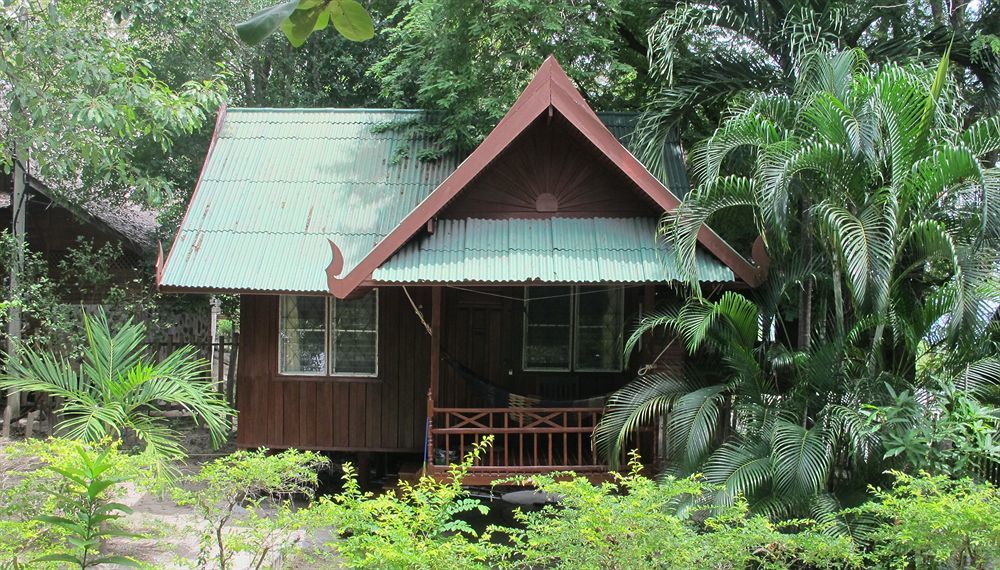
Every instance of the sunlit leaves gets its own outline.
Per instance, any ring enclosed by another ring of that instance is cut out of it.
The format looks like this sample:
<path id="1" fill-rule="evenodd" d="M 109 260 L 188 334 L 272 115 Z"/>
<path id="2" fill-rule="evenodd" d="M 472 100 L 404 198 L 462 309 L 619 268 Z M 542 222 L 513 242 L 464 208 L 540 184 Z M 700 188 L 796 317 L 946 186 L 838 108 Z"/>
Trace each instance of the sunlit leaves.
<path id="1" fill-rule="evenodd" d="M 362 5 L 355 0 L 290 0 L 266 8 L 256 13 L 249 19 L 236 25 L 237 34 L 245 42 L 252 45 L 259 43 L 279 29 L 283 32 L 293 46 L 301 47 L 313 32 L 325 29 L 331 21 L 338 32 L 347 39 L 353 41 L 364 41 L 374 37 L 374 25 L 371 17 Z"/>
<path id="2" fill-rule="evenodd" d="M 149 63 L 139 55 L 138 41 L 128 34 L 127 24 L 114 22 L 106 3 L 87 1 L 73 3 L 51 2 L 41 4 L 22 2 L 0 14 L 0 22 L 7 35 L 0 58 L 0 77 L 4 86 L 3 93 L 5 142 L 0 153 L 0 160 L 8 169 L 16 154 L 30 155 L 31 172 L 65 198 L 77 203 L 99 197 L 108 201 L 161 199 L 172 190 L 164 178 L 150 174 L 146 163 L 135 159 L 137 146 L 153 143 L 163 151 L 171 149 L 173 141 L 200 128 L 225 97 L 225 85 L 216 76 L 169 86 L 154 75 Z"/>
<path id="3" fill-rule="evenodd" d="M 336 30 L 346 38 L 352 41 L 364 41 L 372 38 L 375 32 L 372 20 L 361 4 L 354 0 L 340 0 L 340 2 L 331 2 L 327 10 Z"/>

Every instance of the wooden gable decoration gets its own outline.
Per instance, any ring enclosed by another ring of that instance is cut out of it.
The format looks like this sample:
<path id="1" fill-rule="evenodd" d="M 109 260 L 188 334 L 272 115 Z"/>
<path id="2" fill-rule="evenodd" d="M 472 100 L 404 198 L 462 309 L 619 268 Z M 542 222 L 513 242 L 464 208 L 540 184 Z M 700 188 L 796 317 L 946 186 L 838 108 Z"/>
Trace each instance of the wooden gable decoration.
<path id="1" fill-rule="evenodd" d="M 517 100 L 489 135 L 452 173 L 361 260 L 343 276 L 344 258 L 336 244 L 331 241 L 333 259 L 327 270 L 327 280 L 330 293 L 342 299 L 347 296 L 369 278 L 371 274 L 439 214 L 516 140 L 539 119 L 557 113 L 662 211 L 672 211 L 681 202 L 635 158 L 608 129 L 587 103 L 553 56 L 549 56 Z M 698 237 L 699 243 L 732 270 L 735 275 L 751 286 L 760 284 L 764 273 L 745 259 L 711 229 L 703 226 Z M 544 195 L 536 208 L 540 212 L 558 206 Z"/>

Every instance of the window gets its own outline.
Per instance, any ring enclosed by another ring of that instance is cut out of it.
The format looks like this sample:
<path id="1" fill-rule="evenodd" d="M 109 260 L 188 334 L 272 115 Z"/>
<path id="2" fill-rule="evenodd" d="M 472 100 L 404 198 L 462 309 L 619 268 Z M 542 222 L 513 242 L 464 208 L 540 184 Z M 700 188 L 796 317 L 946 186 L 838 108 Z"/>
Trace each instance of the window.
<path id="1" fill-rule="evenodd" d="M 377 341 L 378 337 L 377 326 L 378 313 L 377 304 L 377 292 L 372 292 L 358 299 L 346 300 L 332 300 L 330 313 L 332 354 L 331 373 L 342 375 L 356 375 L 373 376 L 377 374 Z"/>
<path id="2" fill-rule="evenodd" d="M 279 363 L 281 374 L 325 376 L 323 375 L 372 377 L 378 374 L 378 296 L 375 290 L 362 297 L 346 300 L 321 297 L 293 296 L 281 296 L 279 304 Z"/>
<path id="3" fill-rule="evenodd" d="M 285 297 L 280 300 L 280 354 L 281 372 L 293 374 L 324 374 L 326 370 L 326 300 L 322 297 Z"/>
<path id="4" fill-rule="evenodd" d="M 525 322 L 523 342 L 523 368 L 527 370 L 576 371 L 620 371 L 622 366 L 623 290 L 597 287 L 527 287 L 525 291 Z"/>

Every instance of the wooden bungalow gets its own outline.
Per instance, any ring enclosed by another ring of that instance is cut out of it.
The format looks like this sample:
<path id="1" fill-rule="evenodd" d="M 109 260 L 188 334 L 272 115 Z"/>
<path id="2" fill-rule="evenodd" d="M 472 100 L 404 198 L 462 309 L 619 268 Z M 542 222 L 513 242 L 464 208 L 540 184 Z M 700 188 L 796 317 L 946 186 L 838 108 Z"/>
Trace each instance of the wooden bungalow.
<path id="1" fill-rule="evenodd" d="M 607 470 L 591 445 L 591 432 L 603 413 L 604 397 L 636 375 L 638 362 L 623 362 L 623 338 L 632 319 L 668 296 L 681 275 L 655 236 L 658 217 L 675 206 L 688 184 L 679 145 L 667 150 L 670 180 L 659 182 L 619 141 L 632 129 L 633 115 L 594 113 L 556 61 L 550 56 L 500 123 L 471 154 L 426 161 L 415 159 L 424 143 L 386 125 L 414 118 L 418 111 L 339 109 L 222 109 L 197 187 L 169 255 L 158 264 L 158 281 L 162 291 L 235 293 L 241 296 L 241 345 L 238 370 L 239 445 L 421 456 L 430 471 L 439 473 L 479 438 L 493 433 L 496 443 L 472 472 L 480 482 L 511 474 L 570 469 L 591 474 Z M 755 286 L 762 272 L 706 227 L 700 234 L 699 269 L 701 279 L 726 287 Z M 666 351 L 648 344 L 643 353 L 667 366 L 683 356 L 676 347 Z"/>
<path id="2" fill-rule="evenodd" d="M 62 199 L 41 181 L 32 176 L 27 176 L 23 207 L 26 219 L 25 238 L 30 249 L 40 254 L 47 263 L 51 277 L 60 277 L 59 263 L 71 249 L 78 246 L 81 239 L 91 243 L 95 249 L 110 244 L 117 244 L 123 253 L 112 266 L 105 268 L 114 284 L 127 284 L 139 276 L 144 266 L 147 272 L 156 250 L 155 234 L 158 228 L 156 213 L 130 204 L 112 206 L 93 201 L 80 205 L 73 205 Z M 12 203 L 13 175 L 0 175 L 0 228 L 11 229 L 15 207 Z M 90 296 L 75 290 L 64 291 L 63 300 L 68 303 L 92 303 L 97 292 L 90 292 Z"/>

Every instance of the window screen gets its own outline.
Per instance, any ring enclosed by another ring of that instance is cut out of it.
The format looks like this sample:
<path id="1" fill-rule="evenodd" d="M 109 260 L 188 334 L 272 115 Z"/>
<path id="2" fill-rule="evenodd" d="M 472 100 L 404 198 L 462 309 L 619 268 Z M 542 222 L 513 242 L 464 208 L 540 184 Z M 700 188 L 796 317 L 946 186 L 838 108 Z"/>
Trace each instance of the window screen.
<path id="1" fill-rule="evenodd" d="M 331 317 L 332 357 L 331 374 L 373 376 L 377 374 L 378 308 L 377 290 L 356 299 L 332 301 Z"/>
<path id="2" fill-rule="evenodd" d="M 566 370 L 570 369 L 571 338 L 572 328 L 571 324 L 573 304 L 570 287 L 527 287 L 523 357 L 525 369 Z"/>
<path id="3" fill-rule="evenodd" d="M 279 329 L 279 353 L 280 371 L 284 373 L 301 374 L 324 374 L 326 370 L 326 299 L 322 297 L 296 296 L 284 296 L 280 298 Z"/>
<path id="4" fill-rule="evenodd" d="M 576 295 L 577 307 L 575 327 L 574 369 L 584 371 L 616 371 L 621 369 L 623 316 L 623 293 L 622 289 L 591 288 L 581 287 Z"/>

